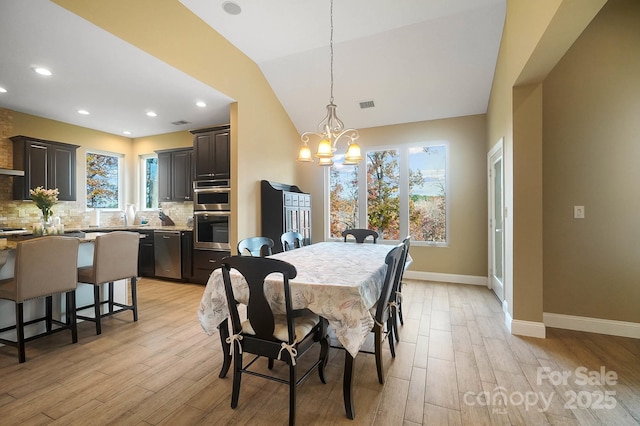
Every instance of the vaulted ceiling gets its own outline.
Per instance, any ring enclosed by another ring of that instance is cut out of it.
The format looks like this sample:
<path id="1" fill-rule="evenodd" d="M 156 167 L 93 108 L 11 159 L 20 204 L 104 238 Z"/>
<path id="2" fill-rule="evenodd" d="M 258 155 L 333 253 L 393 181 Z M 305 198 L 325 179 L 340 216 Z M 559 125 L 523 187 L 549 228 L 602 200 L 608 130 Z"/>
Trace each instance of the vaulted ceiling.
<path id="1" fill-rule="evenodd" d="M 126 130 L 136 137 L 204 127 L 228 122 L 231 98 L 168 65 L 48 0 L 0 2 L 0 73 L 0 107 L 120 135 Z M 363 128 L 475 114 L 486 112 L 504 21 L 506 0 L 335 0 L 333 11 L 334 31 L 334 96 L 340 118 L 350 127 Z M 330 95 L 330 0 L 235 0 L 233 5 L 223 0 L 179 0 L 189 9 L 257 63 L 299 132 L 313 130 L 323 117 Z M 40 76 L 31 70 L 37 66 L 48 67 L 54 74 L 49 77 Z M 361 109 L 360 102 L 373 101 L 374 108 Z M 224 12 L 239 6 L 239 15 Z M 153 110 L 159 116 L 151 118 L 144 114 Z M 206 107 L 195 106 L 196 101 L 206 102 Z M 89 115 L 77 114 L 80 109 L 88 110 Z"/>

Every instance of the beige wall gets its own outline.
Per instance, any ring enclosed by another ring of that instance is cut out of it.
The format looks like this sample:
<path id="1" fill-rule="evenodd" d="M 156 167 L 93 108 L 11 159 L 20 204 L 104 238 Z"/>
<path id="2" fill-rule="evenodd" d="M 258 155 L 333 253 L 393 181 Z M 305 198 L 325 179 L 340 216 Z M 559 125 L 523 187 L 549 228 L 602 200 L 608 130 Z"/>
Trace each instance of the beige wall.
<path id="1" fill-rule="evenodd" d="M 107 2 L 89 2 L 82 0 L 55 0 L 55 2 L 163 61 L 238 101 L 231 105 L 231 131 L 232 135 L 231 154 L 232 185 L 236 191 L 232 200 L 235 221 L 231 225 L 231 243 L 235 244 L 237 239 L 260 234 L 260 215 L 259 180 L 264 179 L 288 182 L 294 181 L 296 171 L 294 159 L 299 135 L 257 65 L 177 1 L 149 1 L 111 0 Z"/>
<path id="2" fill-rule="evenodd" d="M 449 221 L 450 243 L 448 247 L 431 247 L 412 245 L 411 254 L 414 261 L 410 269 L 416 271 L 476 276 L 487 276 L 487 237 L 486 233 L 487 209 L 485 114 L 463 117 L 365 129 L 359 129 L 360 137 L 358 141 L 363 149 L 392 144 L 404 144 L 446 142 L 449 147 Z M 313 241 L 322 241 L 325 233 L 324 212 L 328 209 L 324 195 L 325 169 L 314 163 L 299 163 L 298 169 L 300 178 L 298 183 L 304 191 L 311 192 L 313 199 Z"/>
<path id="3" fill-rule="evenodd" d="M 507 13 L 487 115 L 487 139 L 489 148 L 502 138 L 504 142 L 505 212 L 505 299 L 510 316 L 516 320 L 542 323 L 543 283 L 542 279 L 543 263 L 539 248 L 542 244 L 542 234 L 533 232 L 528 228 L 540 229 L 542 217 L 542 201 L 539 195 L 542 189 L 541 130 L 542 124 L 540 103 L 541 99 L 539 84 L 607 0 L 559 0 L 531 1 L 507 0 Z M 528 191 L 533 191 L 534 199 L 527 197 Z"/>
<path id="4" fill-rule="evenodd" d="M 640 243 L 640 166 L 640 2 L 633 0 L 610 0 L 544 81 L 544 311 L 549 312 L 640 323 Z M 585 220 L 572 219 L 574 205 L 585 205 Z"/>

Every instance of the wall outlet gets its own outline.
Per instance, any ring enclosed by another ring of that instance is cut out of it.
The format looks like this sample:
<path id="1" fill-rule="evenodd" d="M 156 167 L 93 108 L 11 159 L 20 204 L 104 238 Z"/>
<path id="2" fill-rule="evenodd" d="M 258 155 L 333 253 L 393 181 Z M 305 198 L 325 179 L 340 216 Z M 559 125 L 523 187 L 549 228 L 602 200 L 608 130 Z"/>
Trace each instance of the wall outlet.
<path id="1" fill-rule="evenodd" d="M 583 206 L 574 206 L 574 219 L 584 219 L 585 217 L 585 207 Z"/>

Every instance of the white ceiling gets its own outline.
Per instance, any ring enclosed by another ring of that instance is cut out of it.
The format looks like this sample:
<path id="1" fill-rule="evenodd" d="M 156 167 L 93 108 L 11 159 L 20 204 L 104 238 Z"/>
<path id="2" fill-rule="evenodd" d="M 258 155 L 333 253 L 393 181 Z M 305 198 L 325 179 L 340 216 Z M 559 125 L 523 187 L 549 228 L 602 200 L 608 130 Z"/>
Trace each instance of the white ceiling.
<path id="1" fill-rule="evenodd" d="M 0 95 L 0 106 L 15 110 L 116 134 L 128 129 L 136 137 L 205 127 L 229 122 L 228 106 L 233 100 L 47 0 L 0 1 L 0 86 L 8 90 Z M 504 20 L 506 0 L 334 0 L 334 96 L 339 116 L 348 127 L 362 128 L 476 114 L 486 112 Z M 299 132 L 313 130 L 325 114 L 330 95 L 329 42 L 329 0 L 234 0 L 243 9 L 239 15 L 228 15 L 222 8 L 223 0 L 179 0 L 188 8 L 256 62 L 259 66 Z M 48 66 L 55 74 L 50 77 L 41 77 L 29 69 L 37 65 Z M 375 108 L 359 109 L 359 101 L 375 101 Z M 144 114 L 149 110 L 157 111 L 159 117 L 149 118 Z M 206 108 L 195 107 L 197 99 L 209 104 Z M 82 108 L 92 113 L 82 117 L 76 111 Z M 183 119 L 189 124 L 173 125 Z"/>

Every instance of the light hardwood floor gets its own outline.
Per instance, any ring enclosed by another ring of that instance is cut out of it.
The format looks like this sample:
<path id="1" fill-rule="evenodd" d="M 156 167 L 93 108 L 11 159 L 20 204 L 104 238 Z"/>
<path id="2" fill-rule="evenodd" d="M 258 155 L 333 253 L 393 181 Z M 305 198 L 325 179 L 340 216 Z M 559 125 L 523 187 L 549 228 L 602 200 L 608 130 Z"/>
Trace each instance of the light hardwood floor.
<path id="1" fill-rule="evenodd" d="M 327 385 L 323 385 L 314 372 L 298 389 L 297 423 L 301 425 L 343 424 L 347 425 L 490 424 L 634 425 L 640 423 L 640 340 L 548 328 L 548 339 L 524 338 L 510 335 L 504 326 L 499 303 L 488 289 L 476 286 L 410 281 L 404 288 L 405 325 L 400 329 L 401 339 L 393 361 L 386 346 L 384 386 L 378 384 L 373 355 L 361 354 L 357 357 L 354 393 L 356 420 L 345 418 L 342 396 L 343 351 L 332 349 L 327 370 Z M 27 344 L 27 363 L 18 364 L 15 348 L 0 347 L 0 425 L 120 425 L 287 424 L 288 387 L 248 375 L 243 377 L 238 409 L 230 409 L 231 377 L 218 379 L 221 357 L 218 335 L 208 336 L 200 329 L 196 313 L 204 286 L 143 279 L 139 281 L 140 320 L 133 324 L 130 312 L 104 320 L 102 336 L 95 336 L 92 323 L 80 323 L 79 343 L 71 345 L 68 333 L 60 333 Z M 583 369 L 600 372 L 601 367 L 618 375 L 616 383 L 602 384 L 581 384 Z M 286 367 L 277 361 L 275 371 L 286 376 Z M 559 380 L 563 373 L 571 375 L 565 380 Z"/>

